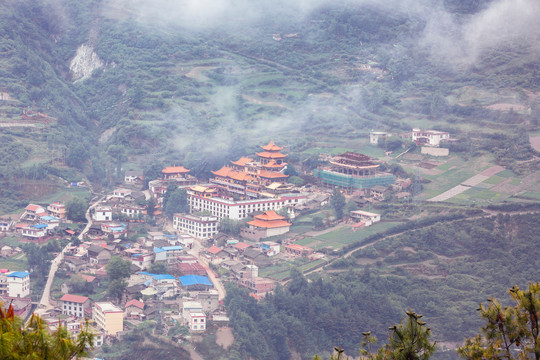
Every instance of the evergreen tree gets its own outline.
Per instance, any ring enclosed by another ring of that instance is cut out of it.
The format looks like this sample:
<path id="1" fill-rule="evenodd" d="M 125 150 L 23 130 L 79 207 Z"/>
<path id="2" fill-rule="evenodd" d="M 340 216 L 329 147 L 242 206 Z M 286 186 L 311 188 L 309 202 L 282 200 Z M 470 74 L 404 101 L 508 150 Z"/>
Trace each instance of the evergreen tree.
<path id="1" fill-rule="evenodd" d="M 330 201 L 331 205 L 333 208 L 337 219 L 339 220 L 343 217 L 346 204 L 346 200 L 344 196 L 338 187 L 335 187 L 333 191 L 332 196 Z"/>

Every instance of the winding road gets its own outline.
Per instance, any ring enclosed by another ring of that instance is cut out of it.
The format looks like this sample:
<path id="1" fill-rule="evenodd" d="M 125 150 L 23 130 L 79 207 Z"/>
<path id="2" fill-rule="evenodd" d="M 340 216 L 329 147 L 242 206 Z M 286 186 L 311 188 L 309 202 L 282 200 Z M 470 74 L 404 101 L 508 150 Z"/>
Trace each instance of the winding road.
<path id="1" fill-rule="evenodd" d="M 44 313 L 53 307 L 50 302 L 50 292 L 52 285 L 54 281 L 54 277 L 57 270 L 63 259 L 66 250 L 72 243 L 68 243 L 56 257 L 52 260 L 50 269 L 46 284 L 39 304 L 39 309 L 34 312 L 39 315 Z M 86 219 L 87 223 L 85 227 L 78 237 L 79 240 L 82 240 L 84 236 L 88 231 L 92 224 L 92 219 L 90 214 L 91 210 L 100 203 L 104 198 L 104 196 L 91 205 L 87 210 L 85 214 Z"/>

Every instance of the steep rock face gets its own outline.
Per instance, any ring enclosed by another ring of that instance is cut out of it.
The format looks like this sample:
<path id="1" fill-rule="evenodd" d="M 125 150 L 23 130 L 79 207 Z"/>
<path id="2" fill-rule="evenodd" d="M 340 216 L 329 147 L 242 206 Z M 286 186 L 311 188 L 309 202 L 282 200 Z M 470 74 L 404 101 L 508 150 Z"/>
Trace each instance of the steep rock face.
<path id="1" fill-rule="evenodd" d="M 85 80 L 90 77 L 93 71 L 100 68 L 104 65 L 103 62 L 95 52 L 91 46 L 84 44 L 82 44 L 77 50 L 76 54 L 70 63 L 70 71 L 73 81 Z"/>

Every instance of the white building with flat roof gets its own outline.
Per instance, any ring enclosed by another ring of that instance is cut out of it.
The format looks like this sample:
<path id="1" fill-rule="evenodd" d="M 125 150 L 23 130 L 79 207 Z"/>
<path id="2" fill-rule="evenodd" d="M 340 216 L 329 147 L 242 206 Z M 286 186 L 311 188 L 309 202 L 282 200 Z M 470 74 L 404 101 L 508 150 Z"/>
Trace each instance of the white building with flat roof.
<path id="1" fill-rule="evenodd" d="M 93 319 L 100 328 L 108 335 L 115 335 L 119 332 L 123 331 L 123 311 L 119 308 L 113 304 L 109 302 L 95 302 L 93 308 L 92 315 Z"/>
<path id="2" fill-rule="evenodd" d="M 218 233 L 219 224 L 219 220 L 216 216 L 210 215 L 180 214 L 174 214 L 173 219 L 173 224 L 174 228 L 182 232 L 184 232 L 199 239 L 207 239 Z"/>
<path id="3" fill-rule="evenodd" d="M 15 297 L 25 298 L 30 295 L 30 273 L 23 271 L 16 271 L 0 274 L 0 295 L 17 298 Z"/>
<path id="4" fill-rule="evenodd" d="M 418 145 L 422 145 L 439 146 L 440 142 L 444 140 L 450 139 L 450 133 L 446 132 L 434 130 L 422 130 L 418 128 L 413 128 L 412 130 L 411 137 L 412 141 L 417 143 Z"/>
<path id="5" fill-rule="evenodd" d="M 224 218 L 228 218 L 234 220 L 241 220 L 249 217 L 253 213 L 263 212 L 269 210 L 277 211 L 285 207 L 299 205 L 305 203 L 308 198 L 302 194 L 286 194 L 270 198 L 265 198 L 249 200 L 235 200 L 231 198 L 211 197 L 207 197 L 199 195 L 195 192 L 188 190 L 188 201 L 191 212 L 203 211 L 208 212 L 215 216 L 220 220 Z"/>

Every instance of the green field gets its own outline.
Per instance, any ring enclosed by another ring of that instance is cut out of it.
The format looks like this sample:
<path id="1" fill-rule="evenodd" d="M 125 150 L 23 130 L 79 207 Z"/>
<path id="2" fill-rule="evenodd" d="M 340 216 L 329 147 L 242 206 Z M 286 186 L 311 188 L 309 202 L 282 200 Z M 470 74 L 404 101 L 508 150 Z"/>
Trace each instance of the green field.
<path id="1" fill-rule="evenodd" d="M 368 237 L 376 233 L 390 229 L 397 224 L 393 222 L 379 222 L 369 227 L 360 229 L 354 230 L 349 225 L 321 235 L 313 237 L 307 237 L 296 242 L 297 244 L 318 250 L 327 247 L 337 250 L 341 249 L 344 246 L 355 242 L 359 242 Z"/>

